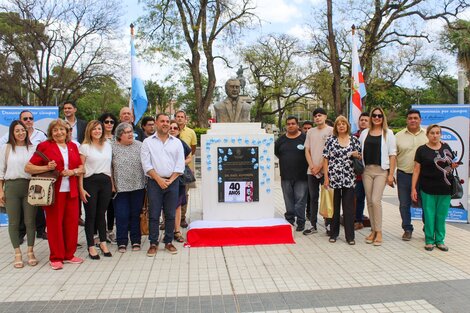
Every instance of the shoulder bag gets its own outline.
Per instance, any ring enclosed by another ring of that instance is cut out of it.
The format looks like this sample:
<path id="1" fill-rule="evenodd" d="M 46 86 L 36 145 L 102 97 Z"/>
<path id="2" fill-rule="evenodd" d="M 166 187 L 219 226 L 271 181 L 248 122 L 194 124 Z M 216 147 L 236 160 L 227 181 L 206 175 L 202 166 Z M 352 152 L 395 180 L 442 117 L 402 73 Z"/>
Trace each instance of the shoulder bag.
<path id="1" fill-rule="evenodd" d="M 460 179 L 456 168 L 454 168 L 452 175 L 451 183 L 452 193 L 451 195 L 451 199 L 461 199 L 463 196 L 463 191 L 462 180 Z"/>
<path id="2" fill-rule="evenodd" d="M 364 166 L 361 160 L 360 160 L 356 158 L 351 156 L 353 169 L 355 174 L 358 175 L 362 175 L 364 171 Z M 352 141 L 354 140 L 352 136 L 350 140 Z"/>
<path id="3" fill-rule="evenodd" d="M 184 172 L 182 176 L 183 180 L 183 184 L 186 185 L 192 183 L 196 181 L 196 179 L 193 172 L 189 167 L 190 166 L 186 165 L 185 168 Z"/>
<path id="4" fill-rule="evenodd" d="M 7 143 L 6 146 L 5 156 L 4 163 L 4 172 L 6 175 L 7 167 L 7 162 L 11 149 L 11 145 Z M 0 213 L 7 213 L 6 210 L 5 206 L 5 202 L 4 201 L 0 199 Z M 5 188 L 5 182 L 4 180 L 3 189 Z"/>
<path id="5" fill-rule="evenodd" d="M 54 202 L 55 190 L 54 186 L 56 181 L 59 176 L 59 171 L 55 170 L 51 170 L 43 173 L 37 174 L 32 176 L 30 180 L 28 192 L 28 203 L 34 206 L 51 206 Z M 50 161 L 43 153 L 37 150 L 35 153 L 39 155 L 43 160 L 49 163 Z"/>

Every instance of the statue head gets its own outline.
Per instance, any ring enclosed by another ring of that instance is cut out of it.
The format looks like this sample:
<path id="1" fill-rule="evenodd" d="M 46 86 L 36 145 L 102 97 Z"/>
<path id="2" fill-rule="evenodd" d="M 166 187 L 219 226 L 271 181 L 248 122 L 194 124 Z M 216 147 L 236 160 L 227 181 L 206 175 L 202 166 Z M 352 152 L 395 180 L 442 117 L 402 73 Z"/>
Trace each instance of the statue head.
<path id="1" fill-rule="evenodd" d="M 228 97 L 234 100 L 238 98 L 240 93 L 240 85 L 241 85 L 239 80 L 235 78 L 228 79 L 225 85 L 225 91 Z"/>

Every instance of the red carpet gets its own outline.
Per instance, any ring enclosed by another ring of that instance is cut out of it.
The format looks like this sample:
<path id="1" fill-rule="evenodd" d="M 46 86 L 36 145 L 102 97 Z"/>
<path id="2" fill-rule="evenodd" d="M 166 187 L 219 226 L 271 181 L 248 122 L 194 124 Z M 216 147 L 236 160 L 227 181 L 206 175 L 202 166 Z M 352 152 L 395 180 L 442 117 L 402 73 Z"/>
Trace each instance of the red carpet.
<path id="1" fill-rule="evenodd" d="M 185 244 L 186 247 L 211 247 L 226 246 L 249 245 L 276 244 L 295 244 L 292 232 L 292 227 L 288 222 L 283 219 L 274 219 L 267 219 L 251 221 L 196 221 L 191 223 L 187 235 L 187 241 Z"/>

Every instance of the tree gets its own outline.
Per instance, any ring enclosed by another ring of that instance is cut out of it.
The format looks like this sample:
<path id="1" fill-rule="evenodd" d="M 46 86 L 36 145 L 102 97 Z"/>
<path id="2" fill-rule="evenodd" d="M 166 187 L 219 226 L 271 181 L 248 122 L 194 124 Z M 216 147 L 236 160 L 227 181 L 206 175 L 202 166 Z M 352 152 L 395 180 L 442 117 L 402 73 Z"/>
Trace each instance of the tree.
<path id="1" fill-rule="evenodd" d="M 431 20 L 441 19 L 448 23 L 470 6 L 467 1 L 457 0 L 387 0 L 383 1 L 369 0 L 351 6 L 351 2 L 345 1 L 343 7 L 339 1 L 334 9 L 333 23 L 326 23 L 327 19 L 322 18 L 316 19 L 319 23 L 312 26 L 312 33 L 313 43 L 311 51 L 321 60 L 328 63 L 333 69 L 337 60 L 350 72 L 349 55 L 350 51 L 348 41 L 350 30 L 346 29 L 335 30 L 334 26 L 343 24 L 334 21 L 349 20 L 358 21 L 356 25 L 359 33 L 364 35 L 361 49 L 362 53 L 360 60 L 366 84 L 370 83 L 374 67 L 374 60 L 380 52 L 385 50 L 392 51 L 389 56 L 394 61 L 396 82 L 412 66 L 416 65 L 420 43 L 430 42 L 429 34 L 425 31 L 424 22 Z M 330 50 L 332 46 L 329 41 L 333 40 L 333 33 L 340 53 L 337 58 Z M 334 90 L 340 89 L 337 84 L 339 72 L 335 70 Z M 401 60 L 402 64 L 398 66 L 397 59 Z M 327 13 L 317 12 L 323 15 L 328 13 L 327 7 Z M 381 57 L 386 57 L 384 52 Z M 401 56 L 397 58 L 399 52 Z M 327 4 L 332 1 L 328 0 Z"/>
<path id="2" fill-rule="evenodd" d="M 88 81 L 84 86 L 83 84 L 82 96 L 78 99 L 77 104 L 79 108 L 78 112 L 78 116 L 86 120 L 90 120 L 98 118 L 103 112 L 110 112 L 118 116 L 120 110 L 123 106 L 127 106 L 129 102 L 128 97 L 123 90 L 120 89 L 117 82 L 111 77 L 98 77 Z"/>
<path id="3" fill-rule="evenodd" d="M 216 82 L 216 75 L 214 67 L 214 61 L 217 57 L 214 52 L 214 44 L 220 38 L 232 38 L 246 26 L 250 24 L 255 17 L 253 13 L 254 7 L 251 6 L 251 0 L 230 1 L 226 0 L 201 1 L 179 0 L 172 1 L 164 0 L 143 0 L 148 14 L 140 19 L 144 29 L 143 36 L 164 50 L 180 56 L 185 55 L 180 51 L 182 42 L 187 46 L 190 57 L 185 59 L 186 64 L 189 68 L 193 82 L 194 95 L 197 108 L 197 125 L 202 126 L 207 126 L 207 120 L 208 108 L 212 101 Z M 206 89 L 202 82 L 204 73 L 207 77 L 208 81 Z M 201 68 L 205 63 L 205 71 Z"/>
<path id="4" fill-rule="evenodd" d="M 305 103 L 308 98 L 313 95 L 313 91 L 308 88 L 311 77 L 309 72 L 303 68 L 307 67 L 301 64 L 300 56 L 304 54 L 301 49 L 299 41 L 287 35 L 272 34 L 260 39 L 254 44 L 246 48 L 243 54 L 244 60 L 248 64 L 257 90 L 257 94 L 254 98 L 256 109 L 255 120 L 260 121 L 265 114 L 278 114 L 278 123 L 280 129 L 281 127 L 283 114 L 295 105 Z M 272 110 L 267 110 L 267 106 L 272 104 L 276 107 Z"/>
<path id="5" fill-rule="evenodd" d="M 21 103 L 27 105 L 26 92 L 21 93 L 22 88 L 35 95 L 41 105 L 49 105 L 54 102 L 55 96 L 60 101 L 70 98 L 76 98 L 84 84 L 96 78 L 112 74 L 115 69 L 109 42 L 113 37 L 113 31 L 117 29 L 121 15 L 120 2 L 116 0 L 51 1 L 45 0 L 9 0 L 7 4 L 0 6 L 0 49 L 1 61 L 5 66 L 0 73 L 0 86 L 6 86 L 7 90 L 2 90 Z M 9 84 L 8 78 L 17 74 L 18 79 Z"/>
<path id="6" fill-rule="evenodd" d="M 156 108 L 154 112 L 167 112 L 171 103 L 171 101 L 175 99 L 176 95 L 176 88 L 172 87 L 164 87 L 160 85 L 156 82 L 150 80 L 145 83 L 145 89 L 147 94 L 149 106 L 150 104 L 152 108 Z M 175 109 L 174 107 L 170 109 Z M 152 112 L 149 113 L 152 114 Z"/>
<path id="7" fill-rule="evenodd" d="M 442 38 L 448 49 L 452 52 L 457 54 L 457 60 L 459 64 L 464 70 L 466 74 L 467 79 L 470 83 L 470 21 L 462 20 L 460 19 L 452 23 L 447 26 L 442 35 Z"/>

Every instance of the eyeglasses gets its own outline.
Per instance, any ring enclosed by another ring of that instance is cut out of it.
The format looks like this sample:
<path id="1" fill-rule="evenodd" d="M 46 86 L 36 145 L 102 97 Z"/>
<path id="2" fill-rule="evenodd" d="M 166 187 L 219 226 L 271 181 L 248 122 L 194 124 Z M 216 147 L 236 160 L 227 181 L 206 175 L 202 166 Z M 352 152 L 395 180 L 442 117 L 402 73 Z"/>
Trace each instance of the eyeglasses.
<path id="1" fill-rule="evenodd" d="M 23 117 L 22 120 L 25 121 L 29 121 L 27 120 L 33 121 L 34 119 L 34 117 Z"/>
<path id="2" fill-rule="evenodd" d="M 176 127 L 170 127 L 170 130 L 179 130 L 179 127 L 175 126 Z"/>
<path id="3" fill-rule="evenodd" d="M 113 124 L 115 124 L 114 120 L 106 120 L 102 123 L 107 124 L 115 125 Z"/>
<path id="4" fill-rule="evenodd" d="M 383 118 L 383 114 L 372 114 L 372 116 L 371 114 L 372 118 Z"/>

